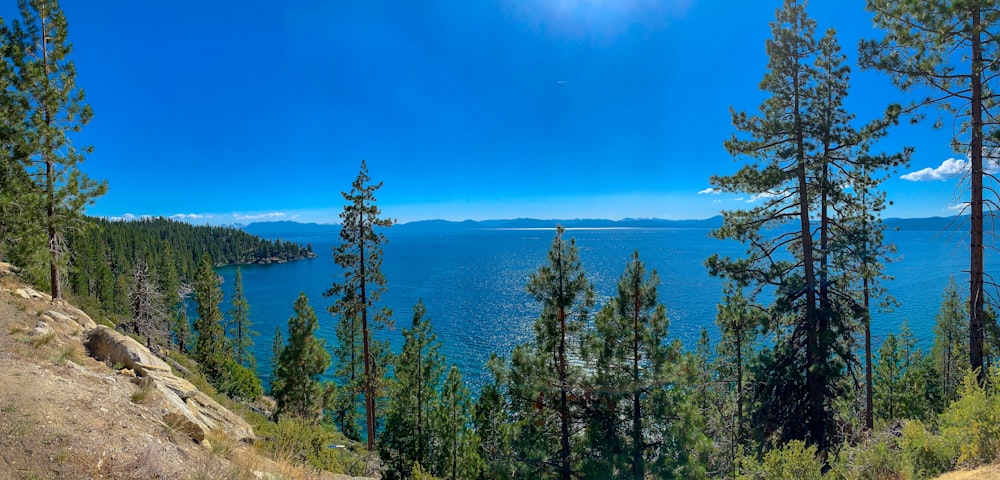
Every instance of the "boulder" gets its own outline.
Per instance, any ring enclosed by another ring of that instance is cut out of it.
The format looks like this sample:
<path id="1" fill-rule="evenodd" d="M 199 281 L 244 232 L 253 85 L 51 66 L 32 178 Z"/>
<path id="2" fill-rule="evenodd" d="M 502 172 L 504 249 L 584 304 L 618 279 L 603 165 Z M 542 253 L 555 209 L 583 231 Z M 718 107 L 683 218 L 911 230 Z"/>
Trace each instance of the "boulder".
<path id="1" fill-rule="evenodd" d="M 105 326 L 98 326 L 88 332 L 85 344 L 93 357 L 109 363 L 119 363 L 152 383 L 162 395 L 166 412 L 162 421 L 182 431 L 200 444 L 210 431 L 219 431 L 231 439 L 244 442 L 253 442 L 255 438 L 252 427 L 241 417 L 225 408 L 209 396 L 199 390 L 190 382 L 173 374 L 169 366 L 137 341 Z"/>
<path id="2" fill-rule="evenodd" d="M 126 368 L 133 369 L 139 376 L 146 376 L 152 371 L 163 371 L 170 372 L 170 368 L 165 362 L 154 355 L 144 346 L 137 341 L 131 338 L 105 326 L 99 326 L 88 331 L 85 344 L 92 357 L 110 364 L 121 364 Z"/>
<path id="3" fill-rule="evenodd" d="M 53 329 L 44 321 L 39 321 L 34 328 L 31 333 L 31 335 L 36 336 L 42 336 L 54 333 Z"/>
<path id="4" fill-rule="evenodd" d="M 167 414 L 164 418 L 164 422 L 173 425 L 179 425 L 194 441 L 201 442 L 210 431 L 220 431 L 228 437 L 238 441 L 252 443 L 255 439 L 252 427 L 240 416 L 231 412 L 186 380 L 178 377 L 169 372 L 151 371 L 148 376 L 162 395 L 166 403 Z"/>
<path id="5" fill-rule="evenodd" d="M 29 287 L 25 286 L 25 287 L 15 289 L 14 294 L 26 299 L 30 299 L 41 300 L 49 302 L 52 300 L 51 296 L 47 294 L 40 292 Z"/>
<path id="6" fill-rule="evenodd" d="M 47 312 L 51 317 L 54 314 L 76 323 L 85 330 L 96 328 L 96 322 L 83 311 L 65 302 L 59 302 L 58 305 L 63 313 L 51 310 Z"/>

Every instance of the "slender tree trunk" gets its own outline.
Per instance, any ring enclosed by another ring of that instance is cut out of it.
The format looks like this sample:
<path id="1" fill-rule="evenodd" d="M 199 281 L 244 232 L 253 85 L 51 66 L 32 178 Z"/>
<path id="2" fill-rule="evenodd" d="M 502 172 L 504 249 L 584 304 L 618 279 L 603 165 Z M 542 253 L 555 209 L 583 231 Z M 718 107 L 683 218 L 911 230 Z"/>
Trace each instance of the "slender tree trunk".
<path id="1" fill-rule="evenodd" d="M 557 259 L 557 270 L 559 278 L 559 319 L 561 332 L 558 347 L 558 375 L 560 387 L 560 452 L 561 460 L 560 477 L 564 480 L 570 480 L 571 476 L 569 432 L 569 424 L 567 392 L 568 388 L 567 381 L 567 367 L 565 343 L 567 330 L 566 321 L 567 314 L 565 310 L 564 274 L 562 264 L 562 251 L 560 247 Z"/>
<path id="2" fill-rule="evenodd" d="M 637 480 L 644 479 L 643 450 L 641 399 L 641 388 L 639 374 L 639 362 L 640 358 L 639 345 L 640 295 L 640 290 L 638 284 L 634 290 L 633 343 L 633 436 L 633 477 Z"/>
<path id="3" fill-rule="evenodd" d="M 416 366 L 417 374 L 417 453 L 416 458 L 423 468 L 425 464 L 423 454 L 423 443 L 424 445 L 422 415 L 424 406 L 422 393 L 423 381 L 422 375 L 423 371 L 422 366 L 422 340 L 418 345 Z M 417 326 L 414 322 L 413 328 L 416 330 Z"/>
<path id="4" fill-rule="evenodd" d="M 970 335 L 969 352 L 971 369 L 978 369 L 978 377 L 981 382 L 986 382 L 986 373 L 983 368 L 984 255 L 983 234 L 983 196 L 982 91 L 982 75 L 983 65 L 980 16 L 982 5 L 972 1 L 971 6 L 972 25 L 971 44 L 972 55 L 971 76 L 971 127 L 972 135 L 970 149 L 971 169 L 970 234 L 970 289 L 969 306 L 970 316 L 969 329 Z"/>
<path id="5" fill-rule="evenodd" d="M 367 448 L 372 453 L 375 448 L 375 413 L 374 390 L 374 375 L 369 342 L 369 335 L 367 317 L 368 305 L 366 291 L 366 266 L 364 232 L 363 234 L 364 216 L 363 209 L 361 209 L 361 217 L 359 223 L 359 262 L 362 326 L 364 369 L 364 388 L 367 435 Z"/>
<path id="6" fill-rule="evenodd" d="M 58 272 L 59 250 L 57 235 L 55 212 L 55 185 L 56 181 L 53 160 L 50 156 L 54 153 L 48 151 L 48 139 L 46 135 L 42 140 L 41 145 L 43 160 L 46 166 L 46 215 L 47 235 L 50 257 L 50 270 L 51 296 L 53 300 L 61 299 L 61 291 Z M 50 73 L 48 58 L 48 18 L 41 14 L 40 19 L 42 30 L 41 40 L 42 44 L 42 56 L 46 79 Z M 51 113 L 46 106 L 44 110 L 44 120 L 46 127 L 51 127 L 53 123 Z"/>
<path id="7" fill-rule="evenodd" d="M 826 432 L 824 405 L 824 381 L 820 372 L 824 359 L 820 358 L 818 350 L 818 327 L 816 305 L 815 271 L 813 245 L 809 213 L 808 185 L 806 171 L 805 142 L 800 107 L 801 96 L 799 59 L 796 57 L 796 64 L 792 73 L 794 130 L 796 150 L 800 231 L 802 246 L 806 304 L 805 318 L 806 336 L 806 360 L 807 364 L 806 379 L 809 398 L 809 430 L 820 451 L 826 451 Z"/>
<path id="8" fill-rule="evenodd" d="M 867 273 L 864 273 L 863 286 L 864 317 L 865 323 L 865 388 L 866 392 L 865 415 L 865 426 L 869 432 L 873 432 L 873 389 L 872 366 L 871 331 L 871 320 L 869 300 L 869 281 L 867 277 Z"/>

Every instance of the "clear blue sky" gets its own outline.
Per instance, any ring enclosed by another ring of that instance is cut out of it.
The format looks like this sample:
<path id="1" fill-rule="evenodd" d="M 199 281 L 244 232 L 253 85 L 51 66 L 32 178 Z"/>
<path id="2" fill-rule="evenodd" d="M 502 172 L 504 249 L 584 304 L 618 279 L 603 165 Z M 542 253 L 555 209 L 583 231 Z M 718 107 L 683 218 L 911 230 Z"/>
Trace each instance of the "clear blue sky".
<path id="1" fill-rule="evenodd" d="M 364 158 L 374 178 L 386 182 L 378 197 L 384 213 L 401 221 L 436 218 L 455 220 L 498 218 L 705 218 L 747 202 L 735 196 L 704 194 L 710 174 L 734 172 L 739 166 L 722 147 L 732 132 L 728 107 L 754 112 L 764 96 L 757 88 L 766 66 L 764 44 L 779 1 L 637 0 L 274 1 L 264 0 L 121 2 L 64 0 L 79 81 L 96 115 L 74 142 L 96 147 L 82 167 L 92 177 L 108 179 L 110 190 L 87 213 L 109 217 L 163 215 L 204 223 L 250 222 L 262 218 L 334 223 L 342 207 L 340 192 L 348 188 Z M 951 215 L 957 199 L 958 176 L 931 179 L 962 158 L 950 149 L 951 123 L 937 132 L 928 124 L 900 127 L 881 146 L 890 151 L 907 144 L 917 148 L 910 168 L 896 172 L 886 186 L 893 204 L 886 216 Z M 879 36 L 861 2 L 813 0 L 808 9 L 821 31 L 834 26 L 853 65 L 858 38 Z M 884 75 L 854 68 L 850 106 L 862 120 L 878 116 L 888 102 L 905 100 Z M 17 16 L 15 2 L 7 1 L 0 12 L 8 22 Z"/>

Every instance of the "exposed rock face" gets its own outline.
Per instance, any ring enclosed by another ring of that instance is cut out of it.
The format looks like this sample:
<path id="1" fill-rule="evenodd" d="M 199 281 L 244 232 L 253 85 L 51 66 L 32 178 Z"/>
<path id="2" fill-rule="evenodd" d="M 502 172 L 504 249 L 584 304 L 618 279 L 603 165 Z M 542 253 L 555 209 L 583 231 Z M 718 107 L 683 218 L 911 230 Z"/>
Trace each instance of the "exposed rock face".
<path id="1" fill-rule="evenodd" d="M 164 423 L 174 426 L 188 434 L 195 441 L 202 442 L 210 431 L 215 430 L 223 432 L 227 437 L 244 442 L 252 442 L 255 438 L 252 428 L 245 420 L 223 407 L 188 381 L 174 375 L 167 364 L 154 355 L 139 342 L 112 329 L 103 326 L 99 326 L 88 332 L 85 344 L 93 357 L 111 363 L 120 363 L 153 384 L 162 395 L 167 413 L 163 417 Z"/>
<path id="2" fill-rule="evenodd" d="M 170 372 L 170 368 L 165 362 L 154 355 L 139 342 L 114 330 L 104 326 L 99 326 L 87 332 L 85 344 L 92 357 L 111 364 L 120 363 L 125 367 L 134 370 L 138 375 L 146 376 L 149 371 L 156 370 Z"/>

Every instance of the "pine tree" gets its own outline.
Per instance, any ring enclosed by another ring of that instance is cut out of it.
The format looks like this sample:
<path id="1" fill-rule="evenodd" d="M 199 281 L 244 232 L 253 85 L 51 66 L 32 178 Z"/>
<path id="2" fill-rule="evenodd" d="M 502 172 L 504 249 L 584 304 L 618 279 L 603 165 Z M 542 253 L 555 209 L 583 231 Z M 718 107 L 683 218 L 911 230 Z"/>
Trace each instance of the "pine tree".
<path id="1" fill-rule="evenodd" d="M 860 63 L 863 68 L 875 68 L 887 73 L 902 91 L 931 92 L 908 105 L 905 111 L 913 113 L 924 107 L 932 107 L 953 114 L 957 126 L 952 142 L 955 149 L 967 154 L 970 162 L 968 176 L 969 196 L 965 208 L 969 215 L 970 240 L 969 323 L 968 351 L 970 368 L 977 369 L 980 381 L 985 382 L 987 373 L 984 369 L 984 313 L 985 309 L 984 254 L 984 193 L 991 188 L 983 183 L 990 176 L 984 169 L 984 151 L 995 149 L 1000 138 L 996 129 L 986 130 L 997 123 L 989 109 L 996 101 L 996 76 L 992 73 L 1000 55 L 1000 48 L 994 38 L 1000 19 L 995 1 L 964 1 L 950 0 L 931 4 L 915 0 L 867 0 L 866 9 L 874 14 L 874 24 L 888 32 L 882 39 L 862 41 L 860 52 Z M 945 122 L 939 118 L 934 125 L 940 128 Z"/>
<path id="2" fill-rule="evenodd" d="M 190 318 L 188 316 L 188 304 L 186 300 L 182 298 L 181 301 L 176 304 L 172 314 L 172 319 L 171 328 L 174 342 L 177 346 L 178 351 L 182 353 L 188 353 L 188 347 L 192 335 Z"/>
<path id="3" fill-rule="evenodd" d="M 946 405 L 957 399 L 958 391 L 967 370 L 963 366 L 968 346 L 965 340 L 967 338 L 968 326 L 961 298 L 954 278 L 949 278 L 949 282 L 945 289 L 940 310 L 935 318 L 934 339 L 931 354 L 934 359 L 936 369 L 941 380 L 941 389 L 944 401 Z"/>
<path id="4" fill-rule="evenodd" d="M 254 343 L 251 337 L 260 336 L 258 332 L 252 330 L 252 323 L 249 317 L 249 305 L 243 291 L 241 268 L 237 267 L 234 278 L 234 289 L 231 299 L 232 307 L 230 311 L 229 334 L 233 344 L 233 357 L 239 365 L 251 370 L 256 370 L 256 362 L 252 350 Z"/>
<path id="5" fill-rule="evenodd" d="M 13 57 L 18 51 L 12 40 L 11 33 L 0 17 L 0 261 L 12 259 L 8 252 L 14 248 L 25 238 L 36 236 L 41 233 L 29 212 L 36 210 L 35 203 L 37 199 L 31 187 L 31 181 L 22 163 L 18 159 L 24 156 L 24 120 L 27 106 L 16 90 L 17 76 L 14 68 Z"/>
<path id="6" fill-rule="evenodd" d="M 590 428 L 597 427 L 598 431 L 588 435 L 592 440 L 592 450 L 611 450 L 607 453 L 595 455 L 598 465 L 590 465 L 591 470 L 608 468 L 599 475 L 640 479 L 650 476 L 665 478 L 683 471 L 688 478 L 701 476 L 697 465 L 686 464 L 689 459 L 682 452 L 695 450 L 695 446 L 687 443 L 687 438 L 675 436 L 671 423 L 683 423 L 676 417 L 682 403 L 693 404 L 696 396 L 685 392 L 704 386 L 683 382 L 681 371 L 681 345 L 679 341 L 667 342 L 668 321 L 665 306 L 659 303 L 657 290 L 659 279 L 655 270 L 649 274 L 635 251 L 618 283 L 618 294 L 605 305 L 596 317 L 595 348 L 597 355 L 593 389 L 597 396 L 594 408 L 608 412 L 598 416 L 601 422 L 591 422 Z"/>
<path id="7" fill-rule="evenodd" d="M 31 106 L 24 117 L 25 147 L 22 162 L 41 198 L 39 216 L 46 234 L 50 288 L 53 299 L 62 298 L 60 270 L 66 261 L 65 230 L 82 216 L 83 209 L 106 191 L 106 182 L 96 183 L 80 171 L 78 166 L 92 147 L 76 148 L 70 137 L 88 123 L 93 113 L 84 102 L 84 92 L 75 85 L 75 66 L 69 58 L 72 48 L 67 38 L 67 22 L 57 0 L 18 0 L 21 22 L 15 21 L 5 40 L 15 50 L 11 57 L 17 75 L 15 89 L 23 97 L 22 104 Z"/>
<path id="8" fill-rule="evenodd" d="M 394 363 L 395 378 L 390 384 L 390 399 L 386 415 L 386 428 L 379 445 L 381 457 L 388 467 L 387 478 L 398 478 L 397 475 L 408 473 L 416 463 L 429 472 L 437 471 L 431 459 L 433 445 L 438 440 L 431 425 L 432 415 L 438 404 L 444 372 L 444 359 L 440 351 L 441 345 L 433 331 L 422 302 L 418 302 L 414 308 L 411 328 L 402 330 L 404 341 L 401 353 Z"/>
<path id="9" fill-rule="evenodd" d="M 746 430 L 745 413 L 748 400 L 750 378 L 748 365 L 757 349 L 757 335 L 758 325 L 763 324 L 762 313 L 758 306 L 751 304 L 737 285 L 730 284 L 725 286 L 723 300 L 718 306 L 716 321 L 722 337 L 717 347 L 716 370 L 721 387 L 720 400 L 717 407 L 724 422 L 712 437 L 720 447 L 728 447 L 728 451 L 721 452 L 724 458 L 721 462 L 726 470 L 732 470 L 736 465 L 739 448 L 746 440 Z"/>
<path id="10" fill-rule="evenodd" d="M 364 397 L 364 409 L 366 416 L 367 448 L 373 452 L 376 444 L 376 398 L 383 383 L 379 373 L 381 366 L 377 360 L 379 351 L 387 352 L 387 345 L 375 345 L 378 341 L 373 338 L 374 329 L 392 326 L 391 310 L 384 306 L 380 311 L 374 308 L 385 288 L 385 279 L 381 271 L 382 253 L 381 245 L 386 243 L 385 236 L 377 229 L 390 227 L 395 220 L 380 217 L 381 211 L 376 203 L 375 192 L 382 186 L 381 182 L 373 184 L 368 174 L 366 163 L 362 161 L 360 171 L 349 192 L 341 193 L 347 202 L 341 215 L 342 224 L 340 234 L 342 243 L 334 248 L 334 260 L 343 270 L 343 281 L 334 283 L 323 295 L 337 298 L 328 311 L 340 318 L 338 328 L 338 340 L 352 346 L 341 345 L 337 352 L 349 351 L 349 355 L 338 355 L 338 372 L 350 370 L 352 377 L 348 379 L 340 378 L 342 384 L 350 385 L 357 379 L 355 363 L 360 360 L 362 374 L 359 385 Z M 361 357 L 357 356 L 354 346 L 358 340 L 355 336 L 360 329 Z M 341 330 L 349 332 L 348 339 L 341 339 Z M 350 362 L 349 369 L 343 367 Z"/>
<path id="11" fill-rule="evenodd" d="M 712 233 L 718 238 L 739 240 L 749 246 L 743 259 L 712 257 L 707 261 L 711 273 L 752 288 L 754 293 L 774 287 L 771 317 L 782 321 L 767 326 L 778 335 L 775 348 L 761 352 L 769 356 L 759 366 L 776 370 L 759 372 L 767 381 L 754 383 L 760 391 L 759 424 L 780 425 L 781 441 L 796 438 L 808 439 L 826 452 L 834 435 L 832 399 L 845 393 L 847 383 L 843 381 L 848 365 L 856 364 L 852 334 L 864 320 L 860 284 L 878 277 L 878 256 L 857 247 L 859 237 L 868 246 L 872 237 L 871 220 L 876 204 L 862 202 L 860 196 L 843 185 L 864 185 L 869 195 L 878 182 L 873 173 L 904 162 L 908 152 L 892 155 L 869 155 L 869 148 L 897 119 L 894 109 L 858 130 L 851 126 L 854 116 L 843 109 L 849 74 L 832 29 L 818 41 L 814 38 L 815 24 L 795 0 L 787 0 L 772 26 L 773 38 L 767 42 L 768 70 L 760 87 L 771 95 L 762 105 L 760 117 L 734 111 L 733 124 L 741 133 L 725 143 L 728 151 L 736 157 L 754 161 L 731 176 L 712 176 L 713 186 L 721 191 L 748 194 L 759 205 L 749 209 L 724 212 L 724 226 Z M 774 256 L 780 250 L 787 250 L 790 256 Z"/>
<path id="12" fill-rule="evenodd" d="M 311 420 L 319 420 L 323 408 L 324 390 L 319 378 L 330 366 L 330 356 L 326 349 L 325 342 L 314 335 L 318 325 L 318 320 L 304 293 L 300 293 L 294 305 L 294 314 L 288 321 L 288 341 L 280 350 L 272 375 L 272 393 L 277 403 L 278 414 L 295 416 Z M 281 338 L 279 333 L 275 338 Z"/>
<path id="13" fill-rule="evenodd" d="M 224 320 L 220 307 L 223 298 L 218 277 L 213 268 L 212 258 L 208 255 L 204 255 L 198 268 L 193 286 L 197 307 L 198 318 L 194 321 L 194 331 L 197 336 L 195 342 L 193 354 L 195 358 L 200 364 L 202 371 L 213 384 L 218 385 L 225 379 L 225 364 L 230 355 L 231 350 L 225 335 Z"/>
<path id="14" fill-rule="evenodd" d="M 468 391 L 462 381 L 461 373 L 456 366 L 452 365 L 441 389 L 440 398 L 436 405 L 432 421 L 437 446 L 433 463 L 436 468 L 429 469 L 438 479 L 457 480 L 477 478 L 484 467 L 483 460 L 478 456 L 479 439 L 475 431 L 471 429 L 473 404 Z"/>
<path id="15" fill-rule="evenodd" d="M 541 304 L 541 314 L 534 324 L 535 338 L 533 342 L 516 347 L 512 355 L 508 389 L 514 414 L 518 421 L 514 448 L 531 471 L 526 476 L 553 476 L 569 480 L 579 469 L 579 460 L 573 453 L 574 434 L 581 424 L 580 402 L 575 400 L 582 397 L 583 373 L 581 367 L 569 359 L 579 355 L 581 338 L 590 309 L 594 306 L 593 287 L 585 278 L 575 240 L 564 241 L 564 229 L 559 225 L 548 256 L 548 261 L 529 277 L 527 292 Z"/>

